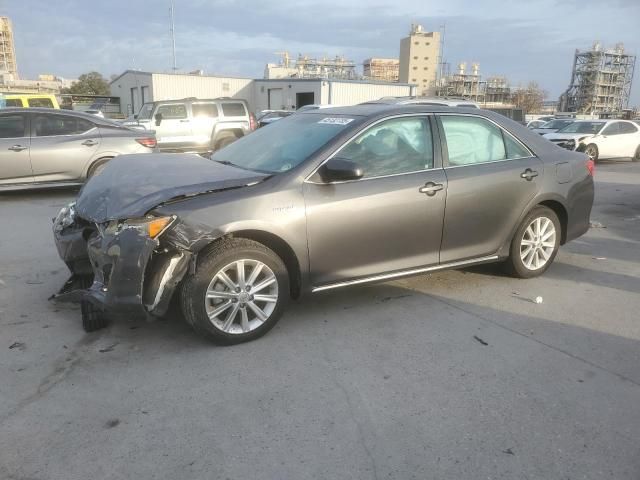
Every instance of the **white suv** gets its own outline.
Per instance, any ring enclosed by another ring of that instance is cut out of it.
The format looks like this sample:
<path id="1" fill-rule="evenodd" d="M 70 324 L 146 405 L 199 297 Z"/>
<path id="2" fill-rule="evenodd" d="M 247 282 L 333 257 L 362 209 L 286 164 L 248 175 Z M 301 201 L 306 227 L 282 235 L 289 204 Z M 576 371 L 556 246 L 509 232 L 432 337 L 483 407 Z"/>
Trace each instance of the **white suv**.
<path id="1" fill-rule="evenodd" d="M 557 132 L 543 135 L 547 139 L 559 146 L 566 149 L 584 152 L 595 162 L 602 159 L 629 158 L 640 162 L 640 127 L 632 121 L 620 120 L 580 120 L 574 122 Z"/>

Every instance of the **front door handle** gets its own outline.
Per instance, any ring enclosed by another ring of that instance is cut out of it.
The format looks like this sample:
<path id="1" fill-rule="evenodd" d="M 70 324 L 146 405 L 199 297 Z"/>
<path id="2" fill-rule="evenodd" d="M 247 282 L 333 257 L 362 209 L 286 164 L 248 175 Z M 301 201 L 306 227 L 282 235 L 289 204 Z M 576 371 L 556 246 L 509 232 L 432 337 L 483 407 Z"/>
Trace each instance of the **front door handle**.
<path id="1" fill-rule="evenodd" d="M 189 119 L 183 119 L 179 121 L 182 123 L 188 123 L 189 121 Z"/>
<path id="2" fill-rule="evenodd" d="M 423 187 L 419 188 L 419 192 L 425 194 L 429 196 L 434 196 L 436 193 L 444 188 L 444 184 L 439 184 L 432 182 L 427 182 Z"/>
<path id="3" fill-rule="evenodd" d="M 87 140 L 83 142 L 82 141 L 82 145 L 87 146 L 94 146 L 98 144 L 98 142 L 94 140 Z"/>
<path id="4" fill-rule="evenodd" d="M 526 181 L 531 181 L 533 178 L 538 176 L 538 172 L 532 170 L 528 168 L 522 173 L 520 174 L 521 178 L 528 180 Z"/>
<path id="5" fill-rule="evenodd" d="M 27 149 L 29 147 L 27 147 L 20 145 L 14 145 L 10 147 L 7 149 L 15 152 L 19 152 Z"/>

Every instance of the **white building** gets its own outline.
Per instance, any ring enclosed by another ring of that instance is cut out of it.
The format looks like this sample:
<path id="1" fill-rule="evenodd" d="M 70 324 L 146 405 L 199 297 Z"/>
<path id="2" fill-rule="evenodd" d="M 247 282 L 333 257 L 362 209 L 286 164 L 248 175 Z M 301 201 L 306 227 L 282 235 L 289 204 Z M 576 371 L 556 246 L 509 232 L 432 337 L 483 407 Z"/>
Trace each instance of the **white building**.
<path id="1" fill-rule="evenodd" d="M 294 110 L 302 106 L 310 104 L 352 105 L 389 96 L 407 96 L 415 94 L 415 86 L 409 84 L 369 81 L 285 78 L 287 79 L 256 79 L 199 75 L 156 73 L 127 70 L 110 83 L 112 96 L 120 97 L 122 113 L 126 115 L 136 113 L 145 102 L 193 97 L 200 98 L 228 97 L 245 99 L 253 112 L 269 109 Z"/>

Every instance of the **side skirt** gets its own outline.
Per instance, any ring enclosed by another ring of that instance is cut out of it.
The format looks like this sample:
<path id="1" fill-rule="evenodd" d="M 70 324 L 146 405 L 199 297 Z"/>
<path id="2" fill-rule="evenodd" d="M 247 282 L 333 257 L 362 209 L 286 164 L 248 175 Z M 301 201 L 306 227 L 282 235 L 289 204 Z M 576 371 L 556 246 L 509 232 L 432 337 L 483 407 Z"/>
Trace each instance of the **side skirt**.
<path id="1" fill-rule="evenodd" d="M 327 290 L 366 283 L 383 281 L 425 273 L 485 263 L 490 263 L 499 259 L 499 255 L 494 255 L 454 262 L 428 267 L 406 270 L 385 274 L 378 275 L 340 282 L 320 286 L 312 287 L 311 291 L 314 293 Z"/>

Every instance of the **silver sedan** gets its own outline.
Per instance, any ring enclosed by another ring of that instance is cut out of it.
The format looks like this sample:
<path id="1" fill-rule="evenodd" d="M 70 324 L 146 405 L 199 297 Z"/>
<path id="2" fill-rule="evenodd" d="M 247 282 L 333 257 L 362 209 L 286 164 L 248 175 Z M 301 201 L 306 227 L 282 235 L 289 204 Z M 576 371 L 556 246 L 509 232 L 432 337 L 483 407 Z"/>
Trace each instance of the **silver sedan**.
<path id="1" fill-rule="evenodd" d="M 142 132 L 124 127 L 109 120 L 78 112 L 41 108 L 7 108 L 0 110 L 0 190 L 83 184 L 86 179 L 97 174 L 111 158 L 122 154 L 141 153 L 150 153 L 156 150 L 156 140 L 153 132 Z"/>

